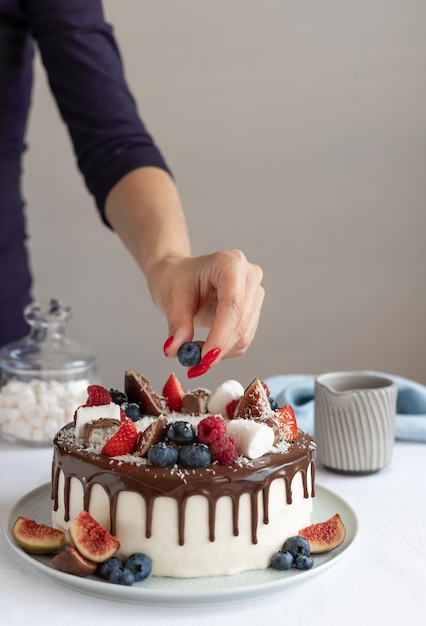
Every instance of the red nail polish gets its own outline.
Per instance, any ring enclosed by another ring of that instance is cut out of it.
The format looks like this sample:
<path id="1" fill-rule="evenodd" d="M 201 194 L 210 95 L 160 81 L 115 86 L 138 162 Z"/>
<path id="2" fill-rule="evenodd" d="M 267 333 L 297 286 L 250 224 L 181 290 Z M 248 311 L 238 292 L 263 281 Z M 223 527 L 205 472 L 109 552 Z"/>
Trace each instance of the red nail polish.
<path id="1" fill-rule="evenodd" d="M 165 342 L 163 348 L 164 355 L 167 356 L 167 352 L 173 342 L 173 336 L 170 336 Z"/>
<path id="2" fill-rule="evenodd" d="M 187 371 L 187 374 L 188 378 L 194 378 L 202 375 L 208 371 L 209 370 L 209 366 L 201 363 L 191 368 Z"/>
<path id="3" fill-rule="evenodd" d="M 221 351 L 219 348 L 214 348 L 205 354 L 201 361 L 201 365 L 206 365 L 204 366 L 210 367 L 218 357 Z"/>

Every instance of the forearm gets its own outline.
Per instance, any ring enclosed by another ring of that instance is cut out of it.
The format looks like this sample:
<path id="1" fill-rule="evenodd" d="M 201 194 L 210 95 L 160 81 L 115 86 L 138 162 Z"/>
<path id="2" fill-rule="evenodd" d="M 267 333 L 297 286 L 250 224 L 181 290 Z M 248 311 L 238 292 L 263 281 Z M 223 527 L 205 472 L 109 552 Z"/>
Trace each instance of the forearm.
<path id="1" fill-rule="evenodd" d="M 186 257 L 190 255 L 190 245 L 186 222 L 177 190 L 174 182 L 170 175 L 162 169 L 153 167 L 143 167 L 135 170 L 123 177 L 112 189 L 106 199 L 105 214 L 111 225 L 142 270 L 149 281 L 151 272 L 162 260 L 172 257 Z"/>

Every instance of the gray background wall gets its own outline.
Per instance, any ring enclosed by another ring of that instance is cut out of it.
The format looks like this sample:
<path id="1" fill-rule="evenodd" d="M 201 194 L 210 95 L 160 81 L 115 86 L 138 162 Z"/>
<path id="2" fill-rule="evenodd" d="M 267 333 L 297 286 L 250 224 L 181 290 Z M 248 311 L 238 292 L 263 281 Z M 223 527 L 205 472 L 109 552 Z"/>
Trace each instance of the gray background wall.
<path id="1" fill-rule="evenodd" d="M 195 254 L 230 247 L 242 248 L 250 259 L 264 266 L 266 297 L 261 323 L 254 344 L 243 358 L 223 363 L 201 380 L 209 388 L 232 376 L 247 384 L 256 376 L 363 368 L 378 369 L 426 382 L 425 333 L 426 131 L 426 3 L 422 0 L 189 0 L 106 0 L 106 16 L 115 26 L 128 78 L 143 117 L 173 168 L 186 211 Z M 173 370 L 185 381 L 184 368 L 162 356 L 162 345 L 167 336 L 167 324 L 151 303 L 141 274 L 114 234 L 102 226 L 76 167 L 67 134 L 57 112 L 38 61 L 25 165 L 24 191 L 26 195 L 36 298 L 57 297 L 71 305 L 74 313 L 69 336 L 91 346 L 99 357 L 104 384 L 118 386 L 127 367 L 147 375 L 158 389 Z"/>

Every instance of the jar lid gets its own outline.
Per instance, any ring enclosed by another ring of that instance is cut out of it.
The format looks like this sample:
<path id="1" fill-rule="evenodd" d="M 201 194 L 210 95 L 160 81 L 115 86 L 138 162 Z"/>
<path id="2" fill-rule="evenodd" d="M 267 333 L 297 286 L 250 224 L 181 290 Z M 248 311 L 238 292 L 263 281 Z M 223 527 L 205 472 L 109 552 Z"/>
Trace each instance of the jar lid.
<path id="1" fill-rule="evenodd" d="M 55 298 L 49 301 L 33 302 L 24 309 L 24 316 L 30 327 L 30 333 L 21 340 L 8 344 L 0 350 L 0 367 L 12 374 L 20 374 L 51 377 L 65 373 L 69 376 L 78 376 L 94 368 L 97 360 L 90 350 L 65 336 L 66 325 L 71 316 L 71 308 L 63 304 Z"/>

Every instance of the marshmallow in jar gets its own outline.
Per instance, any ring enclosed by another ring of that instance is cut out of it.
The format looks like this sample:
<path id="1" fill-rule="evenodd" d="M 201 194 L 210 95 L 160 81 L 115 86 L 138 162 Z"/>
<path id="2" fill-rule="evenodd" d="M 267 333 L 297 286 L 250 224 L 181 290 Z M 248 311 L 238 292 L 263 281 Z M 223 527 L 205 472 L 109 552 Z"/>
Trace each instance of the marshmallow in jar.
<path id="1" fill-rule="evenodd" d="M 72 420 L 76 407 L 84 403 L 87 397 L 87 386 L 97 382 L 96 359 L 85 347 L 79 345 L 65 336 L 66 325 L 71 315 L 71 309 L 54 299 L 48 302 L 35 302 L 27 306 L 24 311 L 24 316 L 30 327 L 29 335 L 22 340 L 9 344 L 0 350 L 0 433 L 3 438 L 13 442 L 31 445 L 50 445 L 57 430 Z"/>

